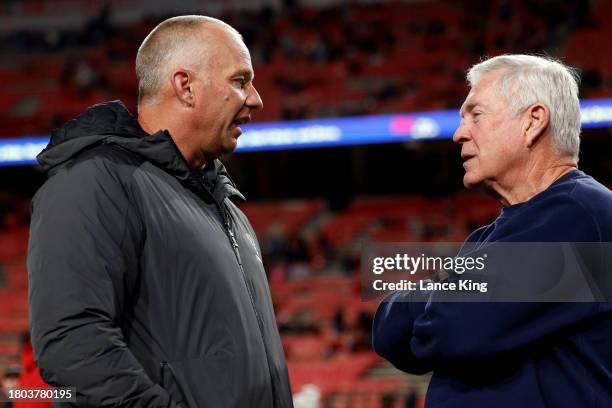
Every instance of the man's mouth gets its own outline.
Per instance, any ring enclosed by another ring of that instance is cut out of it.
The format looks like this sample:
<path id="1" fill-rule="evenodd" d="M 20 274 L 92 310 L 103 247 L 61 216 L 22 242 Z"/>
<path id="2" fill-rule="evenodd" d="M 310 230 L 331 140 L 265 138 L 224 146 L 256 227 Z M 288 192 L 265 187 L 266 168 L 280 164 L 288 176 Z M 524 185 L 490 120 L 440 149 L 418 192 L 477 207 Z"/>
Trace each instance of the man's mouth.
<path id="1" fill-rule="evenodd" d="M 249 122 L 250 120 L 250 116 L 244 116 L 242 117 L 238 117 L 233 120 L 231 128 L 237 129 L 239 133 L 238 137 L 242 134 L 242 130 L 240 126 Z"/>
<path id="2" fill-rule="evenodd" d="M 461 157 L 464 165 L 470 160 L 476 156 L 474 155 L 466 154 L 462 154 Z"/>
<path id="3" fill-rule="evenodd" d="M 234 125 L 238 127 L 249 122 L 250 120 L 250 116 L 244 116 L 242 117 L 238 117 L 234 119 L 233 124 Z"/>

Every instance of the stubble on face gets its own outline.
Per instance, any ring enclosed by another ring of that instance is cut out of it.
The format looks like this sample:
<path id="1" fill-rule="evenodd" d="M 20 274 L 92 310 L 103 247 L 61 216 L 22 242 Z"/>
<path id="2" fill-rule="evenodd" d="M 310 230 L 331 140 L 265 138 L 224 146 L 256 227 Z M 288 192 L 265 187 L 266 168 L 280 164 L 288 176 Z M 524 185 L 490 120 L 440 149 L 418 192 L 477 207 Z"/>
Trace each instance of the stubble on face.
<path id="1" fill-rule="evenodd" d="M 196 112 L 199 130 L 200 148 L 207 160 L 213 160 L 221 155 L 232 153 L 237 146 L 237 140 L 242 133 L 240 125 L 250 121 L 250 110 L 245 105 L 247 95 L 240 85 L 240 79 L 250 83 L 253 75 L 250 56 L 242 40 L 234 34 L 215 27 L 206 34 L 211 45 L 207 51 L 207 59 L 202 65 L 203 69 L 199 71 L 199 76 L 203 78 L 198 85 L 200 98 Z"/>

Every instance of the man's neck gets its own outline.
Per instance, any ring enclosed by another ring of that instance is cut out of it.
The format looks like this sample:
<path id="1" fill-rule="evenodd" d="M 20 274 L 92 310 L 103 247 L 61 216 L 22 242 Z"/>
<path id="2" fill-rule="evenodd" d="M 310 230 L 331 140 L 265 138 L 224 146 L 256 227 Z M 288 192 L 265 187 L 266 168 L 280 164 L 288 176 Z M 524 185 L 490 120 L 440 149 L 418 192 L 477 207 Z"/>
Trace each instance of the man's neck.
<path id="1" fill-rule="evenodd" d="M 545 190 L 557 180 L 569 172 L 573 170 L 577 169 L 577 165 L 570 159 L 553 163 L 546 167 L 538 169 L 530 169 L 516 176 L 515 179 L 508 183 L 509 187 L 505 188 L 500 184 L 494 184 L 489 187 L 489 192 L 502 203 L 502 205 L 507 206 L 522 203 L 528 201 L 536 195 Z"/>
<path id="2" fill-rule="evenodd" d="M 194 140 L 184 131 L 185 126 L 181 119 L 178 115 L 168 116 L 164 113 L 170 111 L 158 105 L 146 105 L 139 108 L 138 121 L 143 130 L 148 134 L 152 134 L 160 130 L 167 130 L 177 147 L 189 166 L 194 169 L 200 169 L 205 165 L 206 159 L 196 147 L 191 145 Z"/>

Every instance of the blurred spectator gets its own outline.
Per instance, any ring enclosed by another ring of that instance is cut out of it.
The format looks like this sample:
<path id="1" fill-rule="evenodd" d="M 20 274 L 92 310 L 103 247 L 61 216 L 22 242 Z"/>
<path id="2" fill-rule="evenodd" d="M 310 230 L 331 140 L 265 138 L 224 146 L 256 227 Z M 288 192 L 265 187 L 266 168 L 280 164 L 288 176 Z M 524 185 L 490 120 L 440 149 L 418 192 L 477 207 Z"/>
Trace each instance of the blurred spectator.
<path id="1" fill-rule="evenodd" d="M 102 87 L 105 82 L 104 76 L 96 67 L 93 63 L 83 59 L 74 59 L 68 61 L 62 74 L 62 83 L 67 87 L 74 89 L 79 96 L 85 96 L 97 88 Z"/>
<path id="2" fill-rule="evenodd" d="M 262 251 L 264 259 L 264 265 L 273 265 L 285 259 L 287 250 L 287 236 L 284 225 L 281 220 L 277 219 L 270 224 L 262 240 Z"/>

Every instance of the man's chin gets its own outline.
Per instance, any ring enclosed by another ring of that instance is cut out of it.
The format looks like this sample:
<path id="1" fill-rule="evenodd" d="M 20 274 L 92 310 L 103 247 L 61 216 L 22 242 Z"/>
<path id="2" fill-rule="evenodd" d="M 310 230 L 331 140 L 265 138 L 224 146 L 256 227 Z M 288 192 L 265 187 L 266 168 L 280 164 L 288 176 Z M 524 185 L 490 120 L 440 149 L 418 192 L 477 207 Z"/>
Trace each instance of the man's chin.
<path id="1" fill-rule="evenodd" d="M 463 178 L 463 182 L 464 186 L 468 189 L 479 189 L 482 184 L 482 180 L 478 179 L 474 177 L 468 173 L 466 173 Z"/>
<path id="2" fill-rule="evenodd" d="M 466 174 L 463 179 L 463 183 L 466 188 L 473 191 L 478 191 L 499 200 L 499 196 L 494 187 L 491 181 L 482 179 L 468 178 Z"/>
<path id="3" fill-rule="evenodd" d="M 237 139 L 241 136 L 243 132 L 241 127 L 233 124 L 230 128 L 230 136 L 235 139 Z"/>
<path id="4" fill-rule="evenodd" d="M 222 146 L 222 150 L 221 154 L 225 155 L 233 153 L 236 150 L 237 146 L 237 140 L 233 138 Z"/>

